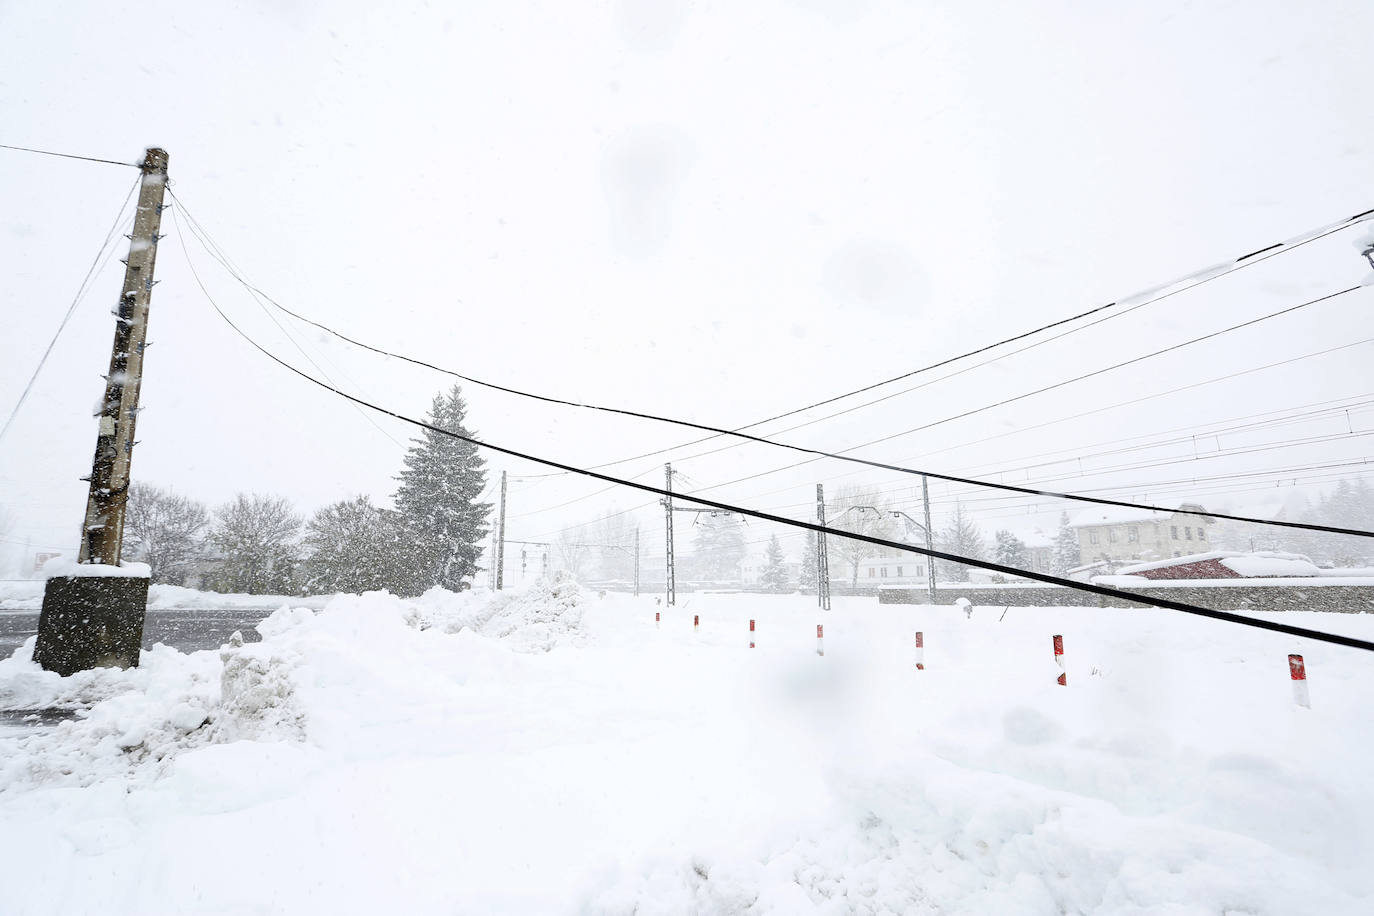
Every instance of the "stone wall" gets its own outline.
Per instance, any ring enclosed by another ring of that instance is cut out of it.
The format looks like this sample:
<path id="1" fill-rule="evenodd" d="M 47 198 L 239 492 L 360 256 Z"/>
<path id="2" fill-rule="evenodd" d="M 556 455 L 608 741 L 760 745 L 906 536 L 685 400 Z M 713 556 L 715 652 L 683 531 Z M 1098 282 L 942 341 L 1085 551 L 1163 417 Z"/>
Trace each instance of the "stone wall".
<path id="1" fill-rule="evenodd" d="M 1141 598 L 1138 603 L 1056 586 L 969 587 L 940 587 L 937 591 L 938 604 L 952 604 L 962 596 L 976 606 L 993 607 L 1073 606 L 1128 607 L 1149 604 L 1152 598 L 1173 600 L 1219 610 L 1289 611 L 1300 610 L 1353 613 L 1374 613 L 1374 586 L 1337 585 L 1291 586 L 1257 585 L 1232 586 L 1146 587 L 1128 589 Z M 927 604 L 925 589 L 887 589 L 878 592 L 879 604 Z"/>

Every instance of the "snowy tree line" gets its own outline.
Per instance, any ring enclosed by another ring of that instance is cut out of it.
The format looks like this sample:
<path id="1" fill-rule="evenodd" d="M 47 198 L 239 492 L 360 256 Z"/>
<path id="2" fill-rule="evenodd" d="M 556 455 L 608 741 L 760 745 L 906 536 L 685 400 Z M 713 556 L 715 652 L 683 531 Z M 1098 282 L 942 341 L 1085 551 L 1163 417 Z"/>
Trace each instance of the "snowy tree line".
<path id="1" fill-rule="evenodd" d="M 211 511 L 203 502 L 168 489 L 136 481 L 131 487 L 125 526 L 125 558 L 150 564 L 153 583 L 193 586 L 226 593 L 275 594 L 322 594 L 385 589 L 399 595 L 417 595 L 436 585 L 455 591 L 467 588 L 476 572 L 492 504 L 480 500 L 486 485 L 485 464 L 475 445 L 427 429 L 411 444 L 404 457 L 392 508 L 377 506 L 364 494 L 327 505 L 306 518 L 284 497 L 245 492 Z M 448 393 L 435 396 L 427 419 L 431 425 L 467 436 L 465 404 L 456 385 Z"/>

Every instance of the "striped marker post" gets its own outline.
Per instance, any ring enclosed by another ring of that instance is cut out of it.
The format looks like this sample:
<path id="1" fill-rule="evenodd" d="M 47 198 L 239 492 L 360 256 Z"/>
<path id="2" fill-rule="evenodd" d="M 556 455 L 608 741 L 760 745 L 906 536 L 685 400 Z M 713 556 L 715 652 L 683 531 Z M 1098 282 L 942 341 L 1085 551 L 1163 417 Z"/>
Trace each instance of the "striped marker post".
<path id="1" fill-rule="evenodd" d="M 823 639 L 823 625 L 817 624 L 816 630 L 817 632 L 817 652 L 818 656 L 824 656 Z"/>
<path id="2" fill-rule="evenodd" d="M 755 639 L 755 620 L 750 618 L 749 625 L 749 648 L 753 650 L 756 646 Z"/>
<path id="3" fill-rule="evenodd" d="M 1057 679 L 1057 684 L 1061 686 L 1067 685 L 1064 657 L 1063 639 L 1062 635 L 1053 635 L 1053 648 L 1056 665 L 1062 670 Z"/>
<path id="4" fill-rule="evenodd" d="M 655 612 L 655 620 L 656 628 L 661 628 L 661 612 Z"/>
<path id="5" fill-rule="evenodd" d="M 1288 655 L 1290 674 L 1295 703 L 1303 708 L 1310 708 L 1310 699 L 1303 657 L 1297 654 Z"/>
<path id="6" fill-rule="evenodd" d="M 699 615 L 694 615 L 694 624 L 693 622 L 694 629 L 694 633 L 699 633 Z"/>
<path id="7" fill-rule="evenodd" d="M 916 670 L 924 670 L 924 655 L 923 632 L 917 631 L 915 634 L 915 666 Z"/>

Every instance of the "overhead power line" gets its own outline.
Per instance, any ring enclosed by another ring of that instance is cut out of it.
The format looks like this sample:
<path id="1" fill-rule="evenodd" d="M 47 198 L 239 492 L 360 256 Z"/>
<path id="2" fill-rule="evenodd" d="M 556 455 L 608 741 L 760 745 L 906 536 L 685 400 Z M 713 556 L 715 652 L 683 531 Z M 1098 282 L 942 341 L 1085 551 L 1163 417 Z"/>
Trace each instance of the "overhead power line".
<path id="1" fill-rule="evenodd" d="M 56 157 L 137 168 L 141 168 L 141 164 L 87 156 L 51 151 L 6 144 L 0 144 L 0 148 Z"/>
<path id="2" fill-rule="evenodd" d="M 651 419 L 722 435 L 732 435 L 743 439 L 816 456 L 787 467 L 797 467 L 825 457 L 875 468 L 954 482 L 1040 496 L 1047 496 L 1104 505 L 1197 515 L 1311 530 L 1374 537 L 1374 532 L 1339 529 L 1307 523 L 1256 519 L 1187 510 L 1177 510 L 1123 501 L 1053 492 L 985 481 L 911 468 L 855 457 L 846 453 L 969 416 L 1093 377 L 1204 341 L 1350 293 L 1362 288 L 1359 284 L 1338 292 L 1319 297 L 1216 331 L 1072 378 L 943 419 L 834 452 L 786 443 L 735 430 L 619 409 L 588 405 L 483 382 L 431 364 L 401 356 L 352 340 L 323 325 L 305 318 L 278 304 L 240 276 L 234 268 L 219 257 L 207 245 L 207 249 L 246 288 L 275 304 L 285 312 L 365 349 L 404 360 L 476 384 L 543 401 Z M 712 489 L 775 472 L 784 468 L 748 476 L 703 489 Z M 1215 266 L 1197 275 L 1213 279 L 1227 272 Z M 1256 253 L 1238 259 L 1234 264 L 1257 263 Z M 180 200 L 176 198 L 189 220 L 195 221 Z M 1368 211 L 1350 219 L 1361 219 L 1374 211 Z M 1154 301 L 1173 292 L 1160 295 L 1145 301 Z M 1143 296 L 1175 284 L 1167 284 Z M 1271 257 L 1279 252 L 1274 251 L 1264 257 Z M 1305 241 L 1310 241 L 1321 236 L 1315 235 Z M 1279 248 L 1285 244 L 1280 243 L 1270 248 Z M 1344 221 L 1340 226 L 1348 225 L 1350 221 Z M 1287 251 L 1297 245 L 1289 245 Z"/>
<path id="3" fill-rule="evenodd" d="M 27 398 L 52 351 L 76 309 L 87 293 L 89 284 L 99 268 L 103 267 L 102 261 L 124 218 L 124 211 L 140 184 L 142 177 L 141 173 L 135 180 L 119 209 L 117 215 L 69 306 L 3 427 L 0 427 L 0 441 L 4 437 Z"/>
<path id="4" fill-rule="evenodd" d="M 1120 310 L 1091 323 L 1056 336 L 1052 340 L 1125 314 L 1304 246 L 1374 216 L 1374 208 L 1283 241 L 1277 242 L 1229 261 L 1214 265 L 1116 301 L 1111 302 L 904 373 L 733 429 L 726 429 L 658 415 L 555 397 L 493 383 L 372 345 L 351 337 L 282 305 L 250 282 L 224 258 L 207 249 L 237 281 L 287 314 L 362 349 L 435 371 L 476 385 L 543 402 L 611 413 L 691 428 L 711 433 L 706 437 L 638 455 L 594 465 L 601 468 L 658 455 L 727 435 L 773 444 L 770 440 L 742 435 L 744 431 L 934 370 L 1114 308 Z M 210 239 L 209 235 L 180 200 L 176 198 L 191 221 Z M 846 410 L 821 419 L 842 415 Z M 852 411 L 870 405 L 857 405 Z"/>
<path id="5" fill-rule="evenodd" d="M 694 499 L 698 503 L 714 509 L 832 536 L 855 540 L 890 549 L 910 552 L 945 561 L 1065 587 L 1080 591 L 1222 621 L 1374 652 L 1374 642 L 1338 634 L 1241 615 L 1163 598 L 1145 598 L 1123 590 L 1087 583 L 979 559 L 970 558 L 882 538 L 844 531 L 714 500 Z M 266 357 L 301 378 L 346 400 L 420 428 L 514 458 L 539 464 L 666 498 L 676 495 L 665 489 L 648 484 L 639 483 L 508 448 L 448 430 L 385 408 L 349 394 L 316 378 L 284 361 L 249 337 L 220 309 L 202 285 L 210 304 L 225 322 L 246 341 Z"/>
<path id="6" fill-rule="evenodd" d="M 911 460 L 924 458 L 999 439 L 1109 411 L 1119 411 L 1121 408 L 1213 384 L 1228 381 L 1259 372 L 1292 364 L 1304 360 L 1327 355 L 1355 347 L 1374 343 L 1374 338 L 1366 338 L 1337 346 L 1221 375 L 1176 387 L 1027 426 L 1019 426 L 977 439 L 955 444 L 898 460 Z M 608 490 L 601 489 L 550 508 L 558 508 L 600 495 Z M 866 468 L 861 467 L 856 470 L 827 477 L 828 481 L 866 472 Z M 799 464 L 790 464 L 756 476 L 762 476 L 795 468 Z M 790 485 L 756 495 L 770 495 L 792 489 Z M 542 480 L 565 475 L 560 472 L 556 474 L 532 475 Z M 678 459 L 683 460 L 711 453 L 697 453 Z M 598 470 L 606 465 L 593 465 Z M 997 468 L 992 473 L 1001 473 Z M 521 515 L 538 514 L 532 512 Z"/>

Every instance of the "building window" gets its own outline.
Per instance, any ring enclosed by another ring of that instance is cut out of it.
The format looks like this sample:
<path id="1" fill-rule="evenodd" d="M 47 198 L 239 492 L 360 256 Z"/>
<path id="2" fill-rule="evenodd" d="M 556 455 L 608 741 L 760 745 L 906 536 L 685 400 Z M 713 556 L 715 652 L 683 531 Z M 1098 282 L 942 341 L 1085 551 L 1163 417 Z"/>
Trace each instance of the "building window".
<path id="1" fill-rule="evenodd" d="M 1118 537 L 1118 533 L 1116 529 L 1109 529 L 1108 534 L 1108 539 L 1109 543 L 1117 543 L 1119 538 Z"/>
<path id="2" fill-rule="evenodd" d="M 876 576 L 876 569 L 870 567 L 867 571 L 868 577 L 872 578 Z"/>
<path id="3" fill-rule="evenodd" d="M 1128 528 L 1128 542 L 1135 543 L 1139 541 L 1139 532 L 1136 526 L 1132 526 Z"/>
<path id="4" fill-rule="evenodd" d="M 1099 533 L 1095 530 L 1089 532 L 1089 538 L 1090 544 L 1095 545 L 1099 543 Z"/>
<path id="5" fill-rule="evenodd" d="M 886 567 L 882 567 L 880 571 L 880 576 L 886 579 L 888 575 L 888 571 Z"/>
<path id="6" fill-rule="evenodd" d="M 1176 540 L 1179 538 L 1178 527 L 1176 526 L 1171 526 L 1171 537 Z M 1175 554 L 1176 556 L 1179 554 Z"/>
<path id="7" fill-rule="evenodd" d="M 903 566 L 896 566 L 896 577 L 902 577 L 904 573 L 903 572 Z"/>
<path id="8" fill-rule="evenodd" d="M 1193 536 L 1191 527 L 1184 527 L 1185 540 L 1192 540 Z"/>
<path id="9" fill-rule="evenodd" d="M 1205 529 L 1201 527 L 1197 528 L 1198 540 L 1206 540 L 1206 536 Z"/>

